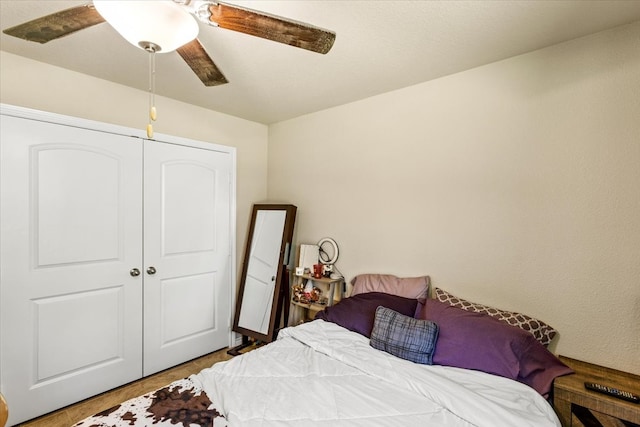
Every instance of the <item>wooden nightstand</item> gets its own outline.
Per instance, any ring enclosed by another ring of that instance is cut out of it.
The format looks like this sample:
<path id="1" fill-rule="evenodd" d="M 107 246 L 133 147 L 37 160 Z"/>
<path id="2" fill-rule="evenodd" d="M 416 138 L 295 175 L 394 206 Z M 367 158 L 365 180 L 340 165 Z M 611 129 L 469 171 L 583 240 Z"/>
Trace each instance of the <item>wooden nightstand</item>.
<path id="1" fill-rule="evenodd" d="M 294 296 L 292 294 L 291 304 L 298 309 L 298 313 L 292 311 L 292 318 L 290 324 L 294 325 L 304 321 L 313 320 L 316 313 L 322 310 L 326 307 L 332 305 L 343 297 L 344 277 L 334 279 L 322 277 L 318 278 L 308 275 L 295 275 L 295 279 L 296 283 L 305 283 L 312 280 L 313 285 L 323 289 L 326 300 L 326 304 L 312 303 L 302 303 L 294 300 Z"/>
<path id="2" fill-rule="evenodd" d="M 640 404 L 633 403 L 588 390 L 584 386 L 584 382 L 594 382 L 630 392 L 636 395 L 640 395 L 640 376 L 596 365 L 562 356 L 559 356 L 561 360 L 575 371 L 575 374 L 567 375 L 558 378 L 554 381 L 553 394 L 553 405 L 563 427 L 583 427 L 611 426 L 628 427 L 640 425 Z"/>

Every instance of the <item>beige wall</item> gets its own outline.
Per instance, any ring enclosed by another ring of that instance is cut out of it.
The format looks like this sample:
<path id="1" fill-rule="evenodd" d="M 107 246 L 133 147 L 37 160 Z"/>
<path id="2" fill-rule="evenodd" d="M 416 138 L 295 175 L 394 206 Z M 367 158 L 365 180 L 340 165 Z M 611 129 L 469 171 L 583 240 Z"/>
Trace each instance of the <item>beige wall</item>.
<path id="1" fill-rule="evenodd" d="M 148 95 L 146 91 L 140 91 L 116 84 L 0 51 L 0 102 L 13 105 L 141 129 L 146 127 L 148 104 Z M 264 201 L 267 193 L 267 126 L 197 107 L 170 99 L 157 96 L 158 120 L 154 127 L 156 133 L 176 136 L 235 147 L 237 162 L 237 246 L 236 250 L 238 278 L 246 240 L 247 229 L 253 203 Z"/>
<path id="2" fill-rule="evenodd" d="M 266 199 L 298 205 L 296 236 L 298 243 L 313 242 L 328 235 L 338 240 L 341 252 L 338 266 L 348 279 L 362 272 L 383 272 L 405 276 L 430 274 L 435 285 L 473 300 L 536 315 L 561 331 L 553 351 L 640 374 L 640 119 L 640 22 L 613 30 L 401 90 L 270 126 L 254 123 L 160 97 L 157 101 L 160 117 L 156 132 L 237 147 L 238 263 L 242 259 L 251 204 Z M 0 52 L 0 102 L 137 128 L 146 122 L 147 93 Z"/>
<path id="3" fill-rule="evenodd" d="M 338 266 L 348 279 L 360 273 L 375 272 L 406 276 L 430 274 L 434 285 L 475 301 L 536 315 L 561 331 L 552 351 L 640 374 L 640 22 L 619 28 L 390 93 L 272 125 L 269 130 L 269 198 L 297 204 L 297 243 L 313 243 L 328 235 L 336 239 L 341 249 Z"/>

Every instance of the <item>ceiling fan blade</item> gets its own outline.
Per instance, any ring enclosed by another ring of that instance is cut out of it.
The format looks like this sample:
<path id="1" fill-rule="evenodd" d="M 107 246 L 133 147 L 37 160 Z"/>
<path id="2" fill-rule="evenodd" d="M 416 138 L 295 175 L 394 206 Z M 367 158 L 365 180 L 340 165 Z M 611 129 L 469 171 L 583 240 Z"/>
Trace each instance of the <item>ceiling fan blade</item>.
<path id="1" fill-rule="evenodd" d="M 104 18 L 97 12 L 92 4 L 86 4 L 48 15 L 36 19 L 7 29 L 3 31 L 6 34 L 26 40 L 40 43 L 44 43 L 92 26 L 104 22 Z"/>
<path id="2" fill-rule="evenodd" d="M 221 3 L 212 3 L 207 7 L 211 15 L 209 19 L 214 26 L 240 32 L 323 54 L 327 53 L 333 45 L 336 36 L 334 32 L 303 23 L 274 16 L 261 12 L 233 5 Z"/>
<path id="3" fill-rule="evenodd" d="M 197 38 L 181 47 L 176 50 L 183 59 L 195 73 L 205 86 L 215 86 L 228 83 L 228 81 L 204 49 L 204 48 Z"/>

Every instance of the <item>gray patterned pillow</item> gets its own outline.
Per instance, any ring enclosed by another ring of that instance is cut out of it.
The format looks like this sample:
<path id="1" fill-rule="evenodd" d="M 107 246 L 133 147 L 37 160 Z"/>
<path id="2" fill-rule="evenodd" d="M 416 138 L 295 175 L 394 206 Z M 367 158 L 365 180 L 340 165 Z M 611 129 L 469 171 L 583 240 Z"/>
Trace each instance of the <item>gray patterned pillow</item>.
<path id="1" fill-rule="evenodd" d="M 503 310 L 465 300 L 457 297 L 441 289 L 436 287 L 435 294 L 437 300 L 462 309 L 473 312 L 486 314 L 495 318 L 512 326 L 518 327 L 531 333 L 543 346 L 548 346 L 556 334 L 556 330 L 547 324 L 539 320 L 521 313 L 508 311 Z"/>
<path id="2" fill-rule="evenodd" d="M 438 334 L 438 326 L 433 322 L 406 316 L 388 308 L 380 306 L 376 309 L 374 324 L 370 339 L 370 345 L 374 348 L 381 350 L 403 359 L 422 364 L 431 365 Z"/>

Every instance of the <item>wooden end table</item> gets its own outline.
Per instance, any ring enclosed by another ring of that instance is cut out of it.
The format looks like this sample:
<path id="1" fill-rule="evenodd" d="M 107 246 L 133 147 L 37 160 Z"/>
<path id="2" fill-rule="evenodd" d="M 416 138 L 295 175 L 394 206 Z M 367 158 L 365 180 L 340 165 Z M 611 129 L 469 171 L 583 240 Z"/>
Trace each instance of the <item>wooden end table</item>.
<path id="1" fill-rule="evenodd" d="M 562 356 L 558 356 L 562 361 L 574 370 L 575 374 L 566 375 L 555 379 L 553 389 L 553 405 L 563 427 L 601 426 L 610 427 L 635 427 L 640 425 L 640 404 L 630 402 L 585 389 L 584 382 L 593 382 L 630 392 L 636 395 L 640 395 L 640 376 L 592 364 Z"/>

